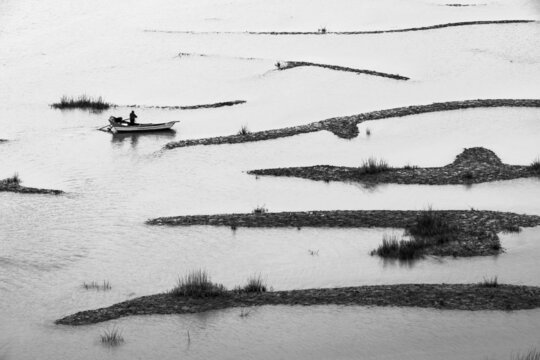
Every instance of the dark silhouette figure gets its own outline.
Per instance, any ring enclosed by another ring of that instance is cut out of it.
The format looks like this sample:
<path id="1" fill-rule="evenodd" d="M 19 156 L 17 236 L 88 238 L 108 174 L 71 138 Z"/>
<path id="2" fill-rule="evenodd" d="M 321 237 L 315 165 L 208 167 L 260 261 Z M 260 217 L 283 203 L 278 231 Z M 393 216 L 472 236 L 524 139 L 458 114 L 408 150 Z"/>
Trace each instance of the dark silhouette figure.
<path id="1" fill-rule="evenodd" d="M 135 111 L 132 111 L 129 116 L 130 120 L 130 125 L 134 125 L 136 124 L 135 122 L 135 118 L 136 120 L 137 116 L 134 112 Z"/>

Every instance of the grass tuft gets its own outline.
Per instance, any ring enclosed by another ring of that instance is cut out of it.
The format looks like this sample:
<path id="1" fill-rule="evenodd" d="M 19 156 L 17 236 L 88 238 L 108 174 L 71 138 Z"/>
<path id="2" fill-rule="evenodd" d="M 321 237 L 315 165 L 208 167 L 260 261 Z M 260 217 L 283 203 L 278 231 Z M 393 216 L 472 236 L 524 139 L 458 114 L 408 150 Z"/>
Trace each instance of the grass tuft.
<path id="1" fill-rule="evenodd" d="M 383 234 L 383 242 L 379 247 L 371 252 L 371 255 L 377 255 L 384 258 L 396 258 L 402 260 L 410 260 L 421 257 L 424 246 L 422 242 L 416 241 L 415 239 L 407 240 L 400 240 L 399 236 L 395 234 Z"/>
<path id="2" fill-rule="evenodd" d="M 359 168 L 360 172 L 366 174 L 375 174 L 383 172 L 388 171 L 390 168 L 388 164 L 385 160 L 382 159 L 378 160 L 375 158 L 371 157 L 368 159 L 363 161 L 362 165 Z"/>
<path id="3" fill-rule="evenodd" d="M 254 275 L 248 278 L 247 283 L 244 287 L 241 288 L 241 291 L 248 293 L 262 293 L 267 291 L 267 289 L 266 282 L 263 280 L 261 275 L 260 274 L 258 275 Z"/>
<path id="4" fill-rule="evenodd" d="M 535 173 L 540 175 L 540 157 L 538 157 L 529 165 L 529 169 L 533 171 Z"/>
<path id="5" fill-rule="evenodd" d="M 403 168 L 403 169 L 408 170 L 414 170 L 420 168 L 416 165 L 414 165 L 406 164 Z"/>
<path id="6" fill-rule="evenodd" d="M 100 291 L 100 290 L 104 291 L 111 290 L 112 288 L 109 281 L 105 281 L 105 279 L 101 284 L 95 281 L 90 282 L 88 283 L 84 282 L 82 286 L 84 289 L 88 290 L 92 289 Z"/>
<path id="7" fill-rule="evenodd" d="M 76 98 L 72 97 L 68 97 L 63 95 L 59 102 L 51 104 L 51 107 L 58 109 L 78 109 L 101 110 L 105 110 L 109 108 L 113 105 L 104 101 L 101 96 L 95 98 L 85 95 L 81 95 Z"/>
<path id="8" fill-rule="evenodd" d="M 518 354 L 512 357 L 512 360 L 540 360 L 540 351 L 535 349 L 531 349 L 526 353 L 522 354 Z"/>
<path id="9" fill-rule="evenodd" d="M 194 270 L 183 277 L 179 277 L 177 284 L 169 293 L 174 296 L 204 297 L 213 297 L 223 295 L 227 292 L 226 288 L 221 284 L 212 283 L 210 277 L 206 271 L 202 270 Z"/>
<path id="10" fill-rule="evenodd" d="M 500 286 L 499 285 L 497 276 L 490 278 L 484 278 L 482 282 L 478 283 L 479 286 L 484 287 L 492 288 Z"/>
<path id="11" fill-rule="evenodd" d="M 16 186 L 20 185 L 21 181 L 18 174 L 16 172 L 13 176 L 2 180 L 0 182 L 4 183 L 4 185 L 12 186 Z"/>
<path id="12" fill-rule="evenodd" d="M 124 342 L 124 339 L 122 335 L 120 330 L 117 328 L 113 328 L 111 329 L 105 330 L 100 336 L 101 338 L 101 342 L 109 346 L 115 346 L 119 345 Z"/>
<path id="13" fill-rule="evenodd" d="M 251 133 L 247 126 L 248 125 L 242 125 L 242 126 L 238 132 L 237 135 L 245 136 Z"/>
<path id="14" fill-rule="evenodd" d="M 264 206 L 266 205 L 261 205 L 263 206 L 258 206 L 254 209 L 252 211 L 253 214 L 264 214 L 268 212 L 268 209 Z"/>
<path id="15" fill-rule="evenodd" d="M 371 135 L 371 131 L 370 128 L 366 128 L 365 132 L 367 136 L 370 136 Z"/>
<path id="16" fill-rule="evenodd" d="M 318 29 L 318 32 L 322 34 L 326 34 L 327 32 L 327 31 L 326 27 L 322 27 Z"/>
<path id="17" fill-rule="evenodd" d="M 521 228 L 519 226 L 512 224 L 507 224 L 503 225 L 503 230 L 502 228 L 503 233 L 519 233 L 521 232 Z"/>
<path id="18" fill-rule="evenodd" d="M 456 236 L 456 231 L 455 227 L 448 223 L 446 219 L 440 214 L 439 214 L 430 207 L 428 209 L 421 212 L 421 214 L 417 216 L 414 224 L 406 229 L 407 233 L 414 237 L 417 240 L 422 240 L 426 245 L 435 244 L 443 244 L 455 240 Z"/>

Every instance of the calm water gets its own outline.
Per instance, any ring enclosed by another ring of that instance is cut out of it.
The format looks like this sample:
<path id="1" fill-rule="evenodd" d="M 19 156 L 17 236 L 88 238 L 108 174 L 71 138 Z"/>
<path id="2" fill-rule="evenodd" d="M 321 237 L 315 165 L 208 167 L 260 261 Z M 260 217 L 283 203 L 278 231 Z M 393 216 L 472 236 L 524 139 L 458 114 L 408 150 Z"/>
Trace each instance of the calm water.
<path id="1" fill-rule="evenodd" d="M 536 1 L 486 2 L 474 7 L 446 7 L 446 1 L 341 1 L 340 6 L 322 1 L 152 1 L 100 1 L 78 5 L 66 0 L 50 2 L 0 0 L 0 137 L 11 141 L 0 145 L 0 179 L 18 172 L 25 185 L 66 190 L 60 197 L 0 193 L 0 355 L 9 359 L 66 358 L 314 358 L 505 359 L 538 344 L 540 312 L 490 313 L 441 312 L 433 310 L 323 307 L 309 308 L 263 307 L 240 319 L 238 309 L 192 316 L 140 317 L 80 328 L 54 327 L 54 319 L 75 311 L 109 305 L 132 297 L 168 290 L 179 276 L 194 268 L 207 268 L 215 280 L 231 287 L 260 272 L 275 289 L 285 289 L 391 283 L 475 282 L 492 275 L 507 283 L 539 285 L 540 229 L 525 229 L 520 235 L 501 235 L 506 252 L 498 257 L 462 259 L 429 258 L 413 264 L 386 263 L 367 255 L 391 229 L 253 229 L 148 227 L 143 221 L 156 216 L 247 211 L 264 204 L 271 211 L 326 209 L 420 209 L 430 204 L 439 209 L 488 209 L 540 214 L 540 179 L 528 179 L 471 186 L 380 186 L 368 189 L 358 184 L 312 182 L 296 179 L 249 176 L 245 171 L 258 168 L 326 164 L 354 166 L 370 156 L 384 158 L 392 165 L 440 166 L 449 163 L 464 147 L 483 146 L 494 150 L 506 164 L 527 164 L 540 155 L 540 109 L 480 109 L 421 115 L 359 124 L 360 137 L 347 141 L 323 132 L 258 143 L 160 151 L 167 142 L 187 138 L 233 134 L 244 124 L 253 131 L 302 124 L 330 117 L 392 107 L 469 98 L 540 98 L 539 23 L 457 28 L 425 32 L 361 36 L 269 36 L 146 33 L 144 29 L 214 31 L 275 30 L 313 30 L 325 25 L 330 30 L 388 29 L 468 20 L 539 19 L 540 9 Z M 58 112 L 47 107 L 62 95 L 97 94 L 116 104 L 185 105 L 240 99 L 249 101 L 236 107 L 191 111 L 137 110 L 141 121 L 181 120 L 173 133 L 138 136 L 115 136 L 97 131 L 110 115 L 127 115 L 129 109 L 122 107 L 99 114 L 77 111 Z M 406 82 L 307 68 L 279 72 L 271 71 L 276 60 L 304 60 L 397 73 L 412 77 Z M 98 343 L 99 332 L 115 323 L 124 330 L 126 343 L 118 349 L 106 349 Z M 97 292 L 81 290 L 82 282 L 110 280 L 112 291 Z M 210 54 L 177 58 L 178 52 Z M 319 250 L 319 256 L 310 256 L 308 250 Z"/>

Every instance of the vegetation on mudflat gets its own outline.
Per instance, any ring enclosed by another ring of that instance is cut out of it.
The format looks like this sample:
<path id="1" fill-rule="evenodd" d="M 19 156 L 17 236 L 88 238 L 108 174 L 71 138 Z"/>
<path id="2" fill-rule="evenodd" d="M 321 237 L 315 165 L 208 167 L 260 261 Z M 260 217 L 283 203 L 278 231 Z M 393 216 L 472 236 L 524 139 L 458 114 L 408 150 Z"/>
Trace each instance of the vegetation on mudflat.
<path id="1" fill-rule="evenodd" d="M 27 187 L 21 185 L 21 179 L 16 172 L 14 175 L 8 178 L 0 180 L 0 192 L 10 192 L 23 193 L 46 194 L 52 194 L 57 195 L 62 193 L 62 191 L 58 190 L 43 189 Z"/>
<path id="2" fill-rule="evenodd" d="M 385 183 L 435 185 L 441 185 L 460 184 L 467 185 L 486 182 L 509 180 L 520 178 L 534 177 L 540 175 L 540 160 L 536 160 L 528 166 L 522 165 L 505 165 L 493 151 L 480 147 L 464 149 L 452 163 L 442 167 L 423 168 L 408 165 L 401 168 L 389 167 L 387 163 L 381 160 L 370 159 L 358 167 L 347 167 L 320 165 L 305 167 L 280 168 L 252 170 L 247 173 L 254 175 L 282 176 L 303 178 L 312 180 L 329 181 L 359 182 L 370 185 Z"/>
<path id="3" fill-rule="evenodd" d="M 315 227 L 364 228 L 402 228 L 414 239 L 414 243 L 401 244 L 409 248 L 404 250 L 410 251 L 410 247 L 424 255 L 447 256 L 483 256 L 499 254 L 502 249 L 497 233 L 509 231 L 518 231 L 522 227 L 540 226 L 540 216 L 518 214 L 506 212 L 469 210 L 426 210 L 343 210 L 325 211 L 248 213 L 232 214 L 198 215 L 156 218 L 146 221 L 151 225 L 188 226 L 199 225 L 224 226 L 236 229 L 240 227 L 287 227 L 292 228 Z M 387 250 L 395 251 L 395 243 L 387 241 Z"/>
<path id="4" fill-rule="evenodd" d="M 495 287 L 487 287 L 477 284 L 400 284 L 336 288 L 324 288 L 300 290 L 255 292 L 237 291 L 225 291 L 216 296 L 205 297 L 191 296 L 178 296 L 168 293 L 140 297 L 104 308 L 79 312 L 57 320 L 56 324 L 71 325 L 86 325 L 128 316 L 162 314 L 186 314 L 231 308 L 242 308 L 269 305 L 308 305 L 381 306 L 433 308 L 444 310 L 464 310 L 473 311 L 480 310 L 503 311 L 540 308 L 540 287 L 499 284 Z"/>
<path id="5" fill-rule="evenodd" d="M 101 96 L 95 98 L 84 94 L 78 97 L 74 97 L 62 96 L 59 102 L 49 105 L 53 108 L 58 109 L 84 109 L 100 111 L 101 110 L 105 110 L 115 106 L 115 105 L 104 101 Z"/>
<path id="6" fill-rule="evenodd" d="M 171 295 L 176 296 L 186 296 L 199 298 L 206 297 L 212 297 L 222 295 L 226 292 L 226 288 L 221 284 L 216 284 L 212 282 L 208 273 L 203 270 L 195 270 L 182 277 L 179 278 L 175 287 L 170 292 Z"/>
<path id="7" fill-rule="evenodd" d="M 82 287 L 86 290 L 92 290 L 105 291 L 113 289 L 109 281 L 102 280 L 104 281 L 101 283 L 94 281 L 88 282 L 83 282 Z"/>
<path id="8" fill-rule="evenodd" d="M 106 330 L 100 335 L 101 343 L 108 346 L 117 346 L 124 342 L 124 339 L 121 332 L 118 328 L 111 328 L 113 329 L 108 329 Z"/>

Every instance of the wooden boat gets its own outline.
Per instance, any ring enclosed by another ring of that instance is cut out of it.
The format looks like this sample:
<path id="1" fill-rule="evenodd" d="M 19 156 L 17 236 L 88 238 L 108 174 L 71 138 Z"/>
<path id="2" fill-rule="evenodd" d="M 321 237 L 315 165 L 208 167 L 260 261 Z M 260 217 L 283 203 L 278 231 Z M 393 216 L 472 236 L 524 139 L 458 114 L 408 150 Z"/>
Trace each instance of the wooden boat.
<path id="1" fill-rule="evenodd" d="M 137 123 L 132 126 L 129 122 L 122 119 L 111 116 L 109 119 L 110 126 L 109 124 L 105 129 L 114 133 L 124 133 L 147 132 L 169 130 L 174 126 L 174 124 L 179 121 L 173 121 L 165 123 L 151 123 L 143 124 Z"/>

